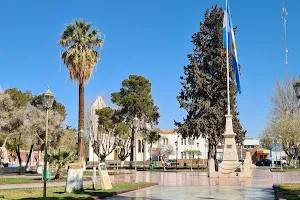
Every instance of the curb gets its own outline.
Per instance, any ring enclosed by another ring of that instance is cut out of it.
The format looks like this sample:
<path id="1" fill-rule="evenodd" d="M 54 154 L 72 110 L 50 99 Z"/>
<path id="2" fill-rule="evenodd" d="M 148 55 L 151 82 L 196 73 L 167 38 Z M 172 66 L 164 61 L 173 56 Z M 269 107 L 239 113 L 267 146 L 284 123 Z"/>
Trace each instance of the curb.
<path id="1" fill-rule="evenodd" d="M 156 186 L 159 184 L 157 183 L 150 183 L 147 185 L 142 186 L 135 188 L 126 190 L 118 192 L 114 192 L 104 193 L 98 196 L 93 196 L 83 199 L 86 200 L 100 200 L 105 198 L 110 197 L 124 193 L 135 191 L 151 187 Z"/>
<path id="2" fill-rule="evenodd" d="M 283 192 L 281 191 L 280 186 L 279 184 L 273 184 L 273 187 L 275 195 L 275 199 L 278 200 L 287 200 L 284 196 Z"/>

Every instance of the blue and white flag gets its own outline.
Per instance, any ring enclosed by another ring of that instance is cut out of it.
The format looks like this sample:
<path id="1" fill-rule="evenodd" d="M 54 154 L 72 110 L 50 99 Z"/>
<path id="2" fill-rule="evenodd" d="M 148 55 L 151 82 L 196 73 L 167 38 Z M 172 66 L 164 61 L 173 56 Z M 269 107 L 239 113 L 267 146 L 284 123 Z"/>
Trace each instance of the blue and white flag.
<path id="1" fill-rule="evenodd" d="M 225 47 L 227 51 L 230 50 L 232 55 L 232 64 L 234 72 L 235 79 L 237 87 L 238 92 L 241 94 L 240 77 L 239 78 L 240 74 L 238 64 L 238 60 L 236 47 L 235 38 L 232 22 L 230 12 L 228 4 L 226 0 L 226 10 L 224 11 L 223 30 L 223 43 L 224 49 Z M 228 35 L 228 48 L 230 49 L 227 49 L 227 43 L 226 45 L 227 37 Z"/>

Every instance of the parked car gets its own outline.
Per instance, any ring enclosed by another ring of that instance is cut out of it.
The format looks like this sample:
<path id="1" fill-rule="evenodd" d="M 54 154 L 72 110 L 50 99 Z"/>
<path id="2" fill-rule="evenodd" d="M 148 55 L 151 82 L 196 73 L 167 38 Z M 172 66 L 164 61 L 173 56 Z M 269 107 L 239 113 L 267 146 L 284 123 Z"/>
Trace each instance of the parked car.
<path id="1" fill-rule="evenodd" d="M 271 166 L 271 161 L 268 159 L 262 159 L 258 161 L 254 164 L 257 166 Z"/>
<path id="2" fill-rule="evenodd" d="M 274 163 L 275 165 L 280 166 L 282 162 L 282 166 L 284 167 L 287 166 L 287 161 L 285 156 L 284 156 L 282 157 L 280 158 L 282 159 L 278 158 L 280 159 L 276 161 L 275 159 Z"/>
<path id="3" fill-rule="evenodd" d="M 176 159 L 174 160 L 168 160 L 166 163 L 165 161 L 165 166 L 172 166 L 176 165 Z"/>

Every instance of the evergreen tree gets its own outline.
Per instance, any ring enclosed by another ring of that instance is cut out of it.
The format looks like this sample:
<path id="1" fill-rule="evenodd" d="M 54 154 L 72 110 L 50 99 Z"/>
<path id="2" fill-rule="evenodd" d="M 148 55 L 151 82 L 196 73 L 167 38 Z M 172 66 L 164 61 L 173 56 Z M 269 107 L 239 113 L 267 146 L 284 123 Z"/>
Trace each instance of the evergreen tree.
<path id="1" fill-rule="evenodd" d="M 211 12 L 208 8 L 204 14 L 204 21 L 200 23 L 200 30 L 192 36 L 192 42 L 194 46 L 193 53 L 187 56 L 189 60 L 190 64 L 184 67 L 184 76 L 180 77 L 182 88 L 180 93 L 177 98 L 180 104 L 180 107 L 186 110 L 187 115 L 182 122 L 174 122 L 178 127 L 177 131 L 184 137 L 207 137 L 209 144 L 208 158 L 212 158 L 216 156 L 216 147 L 218 143 L 223 141 L 223 134 L 225 130 L 225 116 L 227 113 L 227 79 L 226 56 L 226 51 L 223 47 L 222 36 L 223 14 L 223 9 L 217 6 L 213 6 Z M 238 113 L 236 110 L 236 100 L 237 90 L 234 81 L 234 73 L 230 65 L 230 81 L 231 113 L 233 117 L 234 132 L 236 133 L 236 140 L 242 141 L 246 133 L 239 122 L 238 117 Z"/>
<path id="2" fill-rule="evenodd" d="M 136 131 L 133 126 L 133 121 L 134 117 L 139 117 L 139 125 L 138 130 L 145 129 L 147 124 L 154 126 L 158 124 L 158 120 L 159 116 L 158 107 L 154 103 L 151 93 L 151 84 L 149 80 L 142 76 L 136 75 L 130 75 L 129 78 L 122 81 L 122 86 L 119 91 L 111 94 L 112 98 L 112 102 L 119 107 L 118 114 L 122 119 L 125 122 L 130 125 L 131 125 L 130 129 L 131 135 L 130 140 L 131 146 L 130 144 L 131 149 L 130 158 L 130 169 L 132 166 L 134 155 L 134 144 Z"/>

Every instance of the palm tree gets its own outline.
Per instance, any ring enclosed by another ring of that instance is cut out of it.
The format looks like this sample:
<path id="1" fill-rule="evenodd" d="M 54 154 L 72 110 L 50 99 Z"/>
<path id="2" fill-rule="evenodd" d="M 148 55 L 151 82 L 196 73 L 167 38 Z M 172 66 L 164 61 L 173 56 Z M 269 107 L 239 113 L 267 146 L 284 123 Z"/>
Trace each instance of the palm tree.
<path id="1" fill-rule="evenodd" d="M 57 171 L 55 176 L 54 179 L 58 179 L 62 177 L 62 168 L 66 165 L 70 163 L 74 160 L 74 154 L 70 151 L 58 149 L 54 149 L 49 152 L 48 157 L 49 163 L 57 166 Z"/>
<path id="2" fill-rule="evenodd" d="M 84 162 L 85 159 L 84 142 L 84 83 L 88 81 L 92 74 L 94 68 L 100 58 L 100 54 L 95 50 L 96 47 L 101 48 L 103 43 L 100 37 L 100 31 L 96 29 L 91 29 L 91 23 L 87 23 L 82 20 L 75 20 L 73 24 L 66 25 L 64 30 L 57 44 L 64 48 L 64 52 L 62 53 L 61 58 L 68 69 L 71 80 L 78 82 L 79 86 L 79 92 L 78 133 L 78 151 L 77 153 L 79 161 Z"/>

